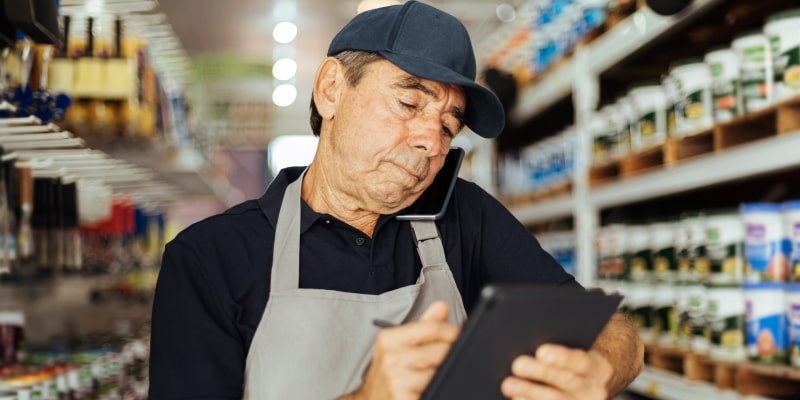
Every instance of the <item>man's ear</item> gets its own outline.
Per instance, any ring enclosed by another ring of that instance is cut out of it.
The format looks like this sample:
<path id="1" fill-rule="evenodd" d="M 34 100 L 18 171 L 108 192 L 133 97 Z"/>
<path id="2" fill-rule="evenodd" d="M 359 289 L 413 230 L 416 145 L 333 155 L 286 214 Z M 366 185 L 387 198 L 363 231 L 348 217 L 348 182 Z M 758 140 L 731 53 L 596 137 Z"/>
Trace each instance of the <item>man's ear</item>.
<path id="1" fill-rule="evenodd" d="M 344 83 L 344 74 L 343 67 L 338 60 L 332 57 L 327 57 L 321 64 L 317 71 L 314 83 L 313 94 L 315 104 L 320 115 L 324 119 L 328 120 L 332 119 L 338 106 L 340 96 L 340 92 Z"/>

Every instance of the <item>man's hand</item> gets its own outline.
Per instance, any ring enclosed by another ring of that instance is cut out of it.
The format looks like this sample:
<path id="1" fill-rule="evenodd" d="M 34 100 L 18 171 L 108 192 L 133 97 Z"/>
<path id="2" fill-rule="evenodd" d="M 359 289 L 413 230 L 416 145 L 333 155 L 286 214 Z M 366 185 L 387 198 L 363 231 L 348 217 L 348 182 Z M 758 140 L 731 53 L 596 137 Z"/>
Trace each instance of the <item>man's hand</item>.
<path id="1" fill-rule="evenodd" d="M 360 400 L 379 399 L 383 400 L 404 399 L 418 399 L 426 388 L 434 373 L 443 360 L 459 333 L 461 328 L 447 323 L 448 307 L 444 302 L 434 302 L 418 321 L 383 330 L 377 335 L 370 367 L 362 387 L 352 394 L 345 397 L 341 400 Z"/>
<path id="2" fill-rule="evenodd" d="M 555 345 L 547 344 L 539 347 L 536 352 L 535 357 L 524 355 L 516 358 L 511 367 L 512 376 L 505 379 L 501 386 L 502 393 L 512 399 L 567 400 L 589 400 L 593 399 L 604 400 L 609 397 L 607 384 L 613 372 L 611 364 L 598 352 L 594 350 L 587 351 L 572 349 Z"/>

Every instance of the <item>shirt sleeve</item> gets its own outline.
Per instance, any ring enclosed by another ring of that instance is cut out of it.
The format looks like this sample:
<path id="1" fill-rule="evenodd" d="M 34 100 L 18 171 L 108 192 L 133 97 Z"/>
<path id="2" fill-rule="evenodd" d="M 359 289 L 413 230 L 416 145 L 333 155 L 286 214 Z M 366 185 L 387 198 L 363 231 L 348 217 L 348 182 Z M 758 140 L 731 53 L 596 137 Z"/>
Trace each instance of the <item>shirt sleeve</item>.
<path id="1" fill-rule="evenodd" d="M 510 282 L 521 282 L 579 288 L 583 287 L 550 255 L 544 250 L 531 232 L 518 220 L 512 215 L 510 211 L 488 193 L 483 192 L 482 206 L 481 253 L 484 281 L 497 283 Z"/>
<path id="2" fill-rule="evenodd" d="M 149 399 L 241 399 L 243 393 L 244 369 L 246 354 L 236 330 L 232 312 L 224 307 L 218 292 L 209 278 L 207 272 L 195 251 L 184 243 L 174 241 L 166 247 L 156 287 L 152 315 Z"/>

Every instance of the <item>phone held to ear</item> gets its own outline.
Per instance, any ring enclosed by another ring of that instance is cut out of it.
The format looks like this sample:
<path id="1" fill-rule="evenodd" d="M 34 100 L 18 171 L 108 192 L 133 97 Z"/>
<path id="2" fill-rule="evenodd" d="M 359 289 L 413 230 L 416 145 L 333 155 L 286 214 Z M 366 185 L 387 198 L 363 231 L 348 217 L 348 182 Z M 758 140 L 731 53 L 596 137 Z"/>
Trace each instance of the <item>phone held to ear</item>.
<path id="1" fill-rule="evenodd" d="M 432 183 L 413 204 L 396 216 L 397 220 L 437 220 L 443 217 L 453 192 L 460 168 L 465 154 L 464 150 L 458 147 L 451 147 L 446 157 L 445 162 L 442 168 L 437 174 Z"/>

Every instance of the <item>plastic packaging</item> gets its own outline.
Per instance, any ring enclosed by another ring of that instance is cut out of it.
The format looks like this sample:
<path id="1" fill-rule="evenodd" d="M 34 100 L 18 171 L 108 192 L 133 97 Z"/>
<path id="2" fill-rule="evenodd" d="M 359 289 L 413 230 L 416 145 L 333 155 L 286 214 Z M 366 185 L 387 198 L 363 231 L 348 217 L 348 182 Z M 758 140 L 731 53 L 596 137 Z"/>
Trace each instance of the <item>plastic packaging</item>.
<path id="1" fill-rule="evenodd" d="M 795 96 L 800 95 L 800 9 L 794 9 L 774 14 L 768 17 L 763 32 L 769 37 L 773 60 L 775 92 L 776 101 L 784 100 Z"/>
<path id="2" fill-rule="evenodd" d="M 800 367 L 800 283 L 792 283 L 787 285 L 787 310 L 789 329 L 789 345 L 790 363 L 796 367 Z"/>

